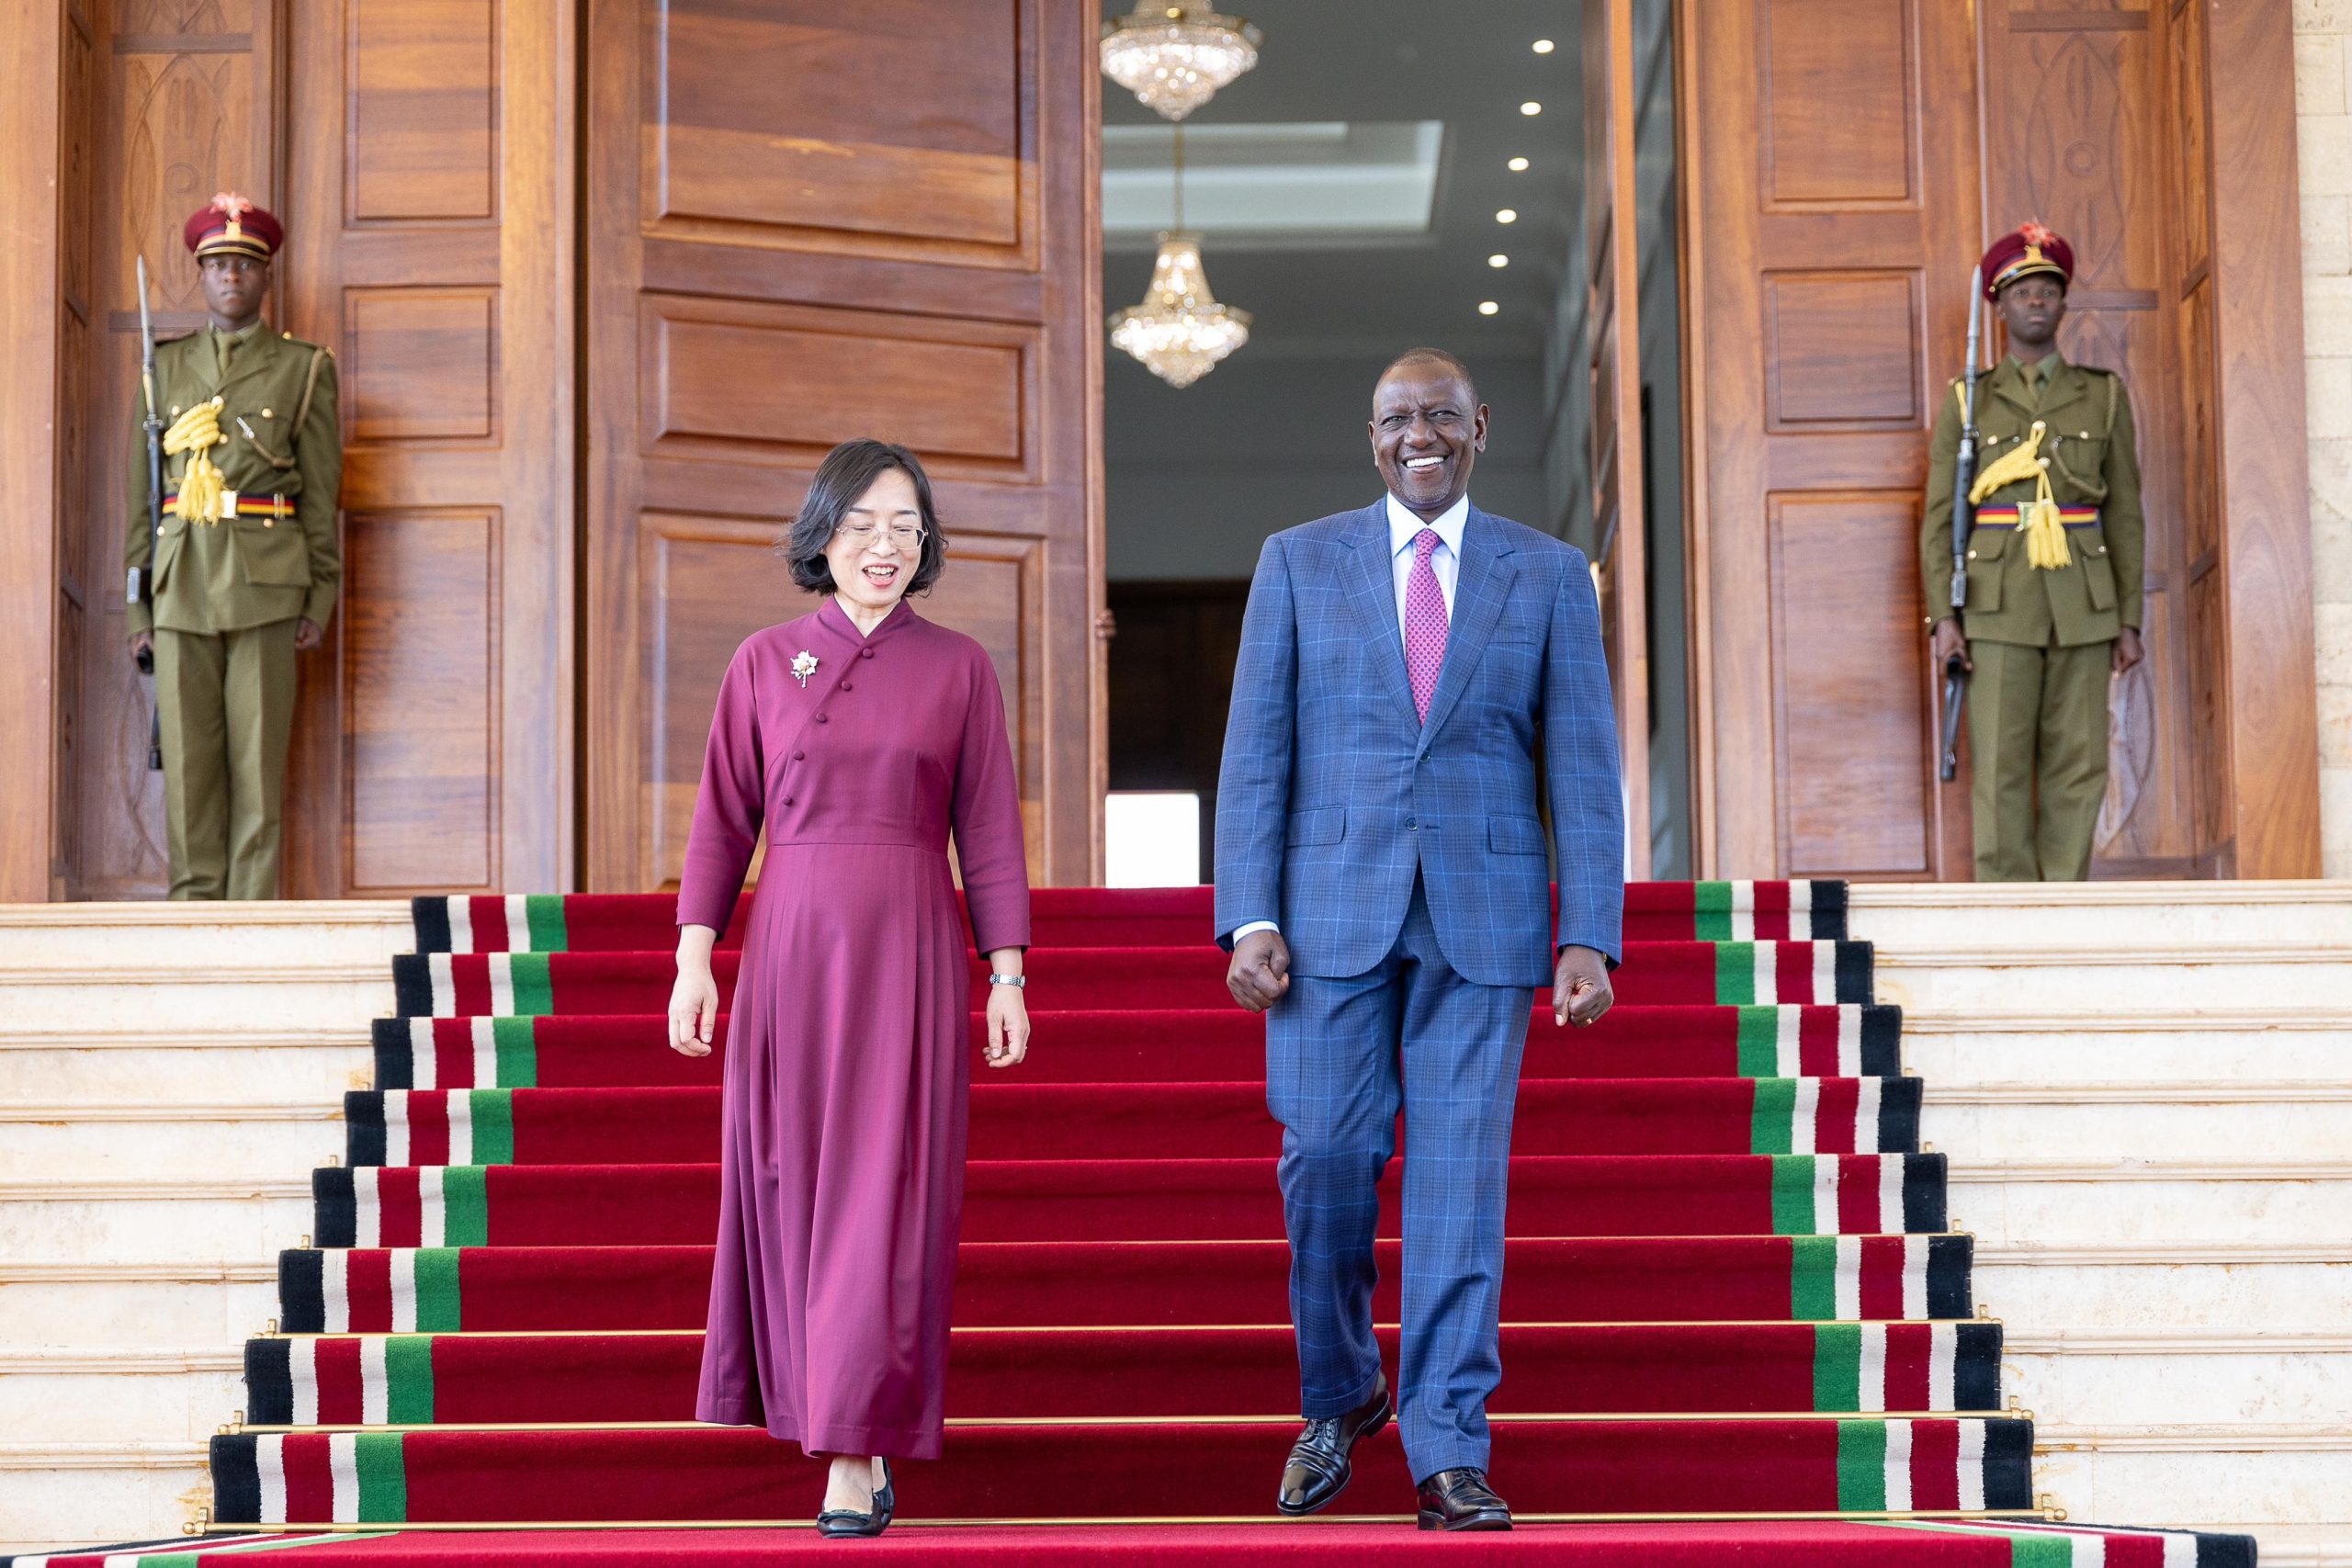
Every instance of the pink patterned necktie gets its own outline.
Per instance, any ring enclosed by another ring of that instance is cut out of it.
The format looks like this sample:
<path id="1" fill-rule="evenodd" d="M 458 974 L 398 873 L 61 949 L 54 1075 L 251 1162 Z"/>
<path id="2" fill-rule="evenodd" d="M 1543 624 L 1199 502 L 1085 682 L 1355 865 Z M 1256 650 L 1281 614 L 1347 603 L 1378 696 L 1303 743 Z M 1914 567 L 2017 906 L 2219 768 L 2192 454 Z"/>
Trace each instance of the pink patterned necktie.
<path id="1" fill-rule="evenodd" d="M 1416 536 L 1414 560 L 1408 575 L 1406 603 L 1405 647 L 1409 683 L 1417 712 L 1425 724 L 1442 662 L 1448 629 L 1448 614 L 1431 562 L 1441 536 L 1434 529 L 1424 528 Z"/>

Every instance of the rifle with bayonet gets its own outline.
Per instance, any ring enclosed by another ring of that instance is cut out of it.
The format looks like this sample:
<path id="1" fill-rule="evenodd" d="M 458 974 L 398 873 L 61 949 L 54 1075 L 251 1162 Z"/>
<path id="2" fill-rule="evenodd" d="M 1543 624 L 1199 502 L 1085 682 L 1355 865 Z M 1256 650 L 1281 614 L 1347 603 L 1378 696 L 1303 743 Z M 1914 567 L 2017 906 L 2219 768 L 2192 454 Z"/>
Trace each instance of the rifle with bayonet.
<path id="1" fill-rule="evenodd" d="M 1975 477 L 1979 433 L 1975 421 L 1984 302 L 1982 266 L 1973 272 L 1965 367 L 1961 391 L 1962 424 L 1955 463 L 1951 511 L 1952 568 L 1949 593 L 1951 614 L 1957 622 L 1965 605 L 1967 594 L 1967 540 L 1973 528 L 1973 503 L 1969 497 Z M 1956 654 L 1947 660 L 1944 671 L 1939 778 L 1947 783 L 1955 777 L 1961 713 L 1969 676 L 1964 655 Z"/>
<path id="2" fill-rule="evenodd" d="M 147 604 L 152 612 L 154 604 L 153 582 L 159 558 L 162 519 L 163 438 L 165 426 L 157 405 L 154 360 L 155 347 L 143 254 L 136 261 L 141 318 L 141 377 L 145 411 L 143 424 L 147 446 L 150 551 L 144 569 L 132 569 L 127 587 L 130 603 Z M 160 742 L 160 693 L 152 716 L 148 769 L 159 772 L 164 768 Z M 154 660 L 152 647 L 137 658 L 141 673 L 154 674 Z"/>

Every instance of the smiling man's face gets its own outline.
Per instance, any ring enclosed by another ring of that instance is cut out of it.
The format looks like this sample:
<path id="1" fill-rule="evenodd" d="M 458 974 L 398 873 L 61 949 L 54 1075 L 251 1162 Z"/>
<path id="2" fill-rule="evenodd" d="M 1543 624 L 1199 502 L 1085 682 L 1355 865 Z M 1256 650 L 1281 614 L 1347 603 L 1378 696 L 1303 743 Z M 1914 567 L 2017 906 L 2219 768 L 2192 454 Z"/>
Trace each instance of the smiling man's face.
<path id="1" fill-rule="evenodd" d="M 1488 412 L 1464 378 L 1442 360 L 1408 359 L 1391 367 L 1376 386 L 1369 431 L 1377 468 L 1390 493 L 1423 520 L 1435 520 L 1466 493 L 1475 458 L 1487 444 Z"/>

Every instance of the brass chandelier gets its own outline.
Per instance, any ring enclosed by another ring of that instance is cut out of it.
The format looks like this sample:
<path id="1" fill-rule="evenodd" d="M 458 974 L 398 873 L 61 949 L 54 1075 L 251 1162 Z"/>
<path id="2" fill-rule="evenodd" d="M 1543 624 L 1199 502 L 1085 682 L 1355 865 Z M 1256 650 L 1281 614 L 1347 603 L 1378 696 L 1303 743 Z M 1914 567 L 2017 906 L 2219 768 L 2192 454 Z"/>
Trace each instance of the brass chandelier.
<path id="1" fill-rule="evenodd" d="M 1207 0 L 1141 0 L 1132 14 L 1104 22 L 1098 51 L 1102 72 L 1163 118 L 1179 122 L 1256 63 L 1262 33 L 1244 19 L 1216 13 Z"/>
<path id="2" fill-rule="evenodd" d="M 1200 235 L 1184 231 L 1182 212 L 1182 129 L 1180 122 L 1174 129 L 1175 227 L 1160 233 L 1152 276 L 1142 302 L 1114 313 L 1109 320 L 1111 344 L 1130 355 L 1173 388 L 1187 388 L 1248 341 L 1252 314 L 1216 301 L 1207 283 L 1200 250 Z"/>

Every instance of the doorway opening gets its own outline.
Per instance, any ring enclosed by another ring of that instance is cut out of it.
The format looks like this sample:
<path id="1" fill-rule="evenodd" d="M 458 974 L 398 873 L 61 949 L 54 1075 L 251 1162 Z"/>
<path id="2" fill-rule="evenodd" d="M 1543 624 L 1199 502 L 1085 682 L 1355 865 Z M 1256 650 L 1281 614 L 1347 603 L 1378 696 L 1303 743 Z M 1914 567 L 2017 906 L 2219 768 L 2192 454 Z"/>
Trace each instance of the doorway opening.
<path id="1" fill-rule="evenodd" d="M 1627 864 L 1658 878 L 1690 875 L 1690 693 L 1682 521 L 1679 296 L 1670 13 L 1667 0 L 1630 5 L 1632 164 L 1610 159 L 1597 94 L 1622 93 L 1587 42 L 1586 7 L 1558 0 L 1486 0 L 1475 26 L 1434 32 L 1413 0 L 1289 0 L 1251 13 L 1265 36 L 1255 65 L 1177 128 L 1107 81 L 1103 90 L 1103 286 L 1109 310 L 1143 300 L 1179 198 L 1216 298 L 1251 317 L 1248 341 L 1189 386 L 1174 387 L 1125 352 L 1107 349 L 1104 379 L 1108 602 L 1117 627 L 1109 652 L 1109 861 L 1137 868 L 1192 863 L 1211 876 L 1217 766 L 1249 582 L 1265 537 L 1282 529 L 1380 499 L 1365 427 L 1375 378 L 1406 348 L 1443 347 L 1469 364 L 1493 419 L 1469 489 L 1476 506 L 1567 540 L 1603 565 L 1630 559 L 1634 571 L 1603 586 L 1639 596 L 1639 655 L 1611 648 L 1613 678 L 1645 680 L 1647 699 L 1620 725 L 1629 769 L 1649 779 Z M 1596 351 L 1639 378 L 1640 506 L 1595 483 L 1614 447 L 1595 455 Z M 1638 238 L 1637 332 L 1618 345 L 1597 319 L 1593 241 L 1614 217 Z M 1141 840 L 1194 818 L 1158 804 L 1118 809 L 1127 795 L 1197 797 L 1197 854 L 1163 855 Z M 1640 548 L 1620 551 L 1619 518 L 1634 517 Z"/>

